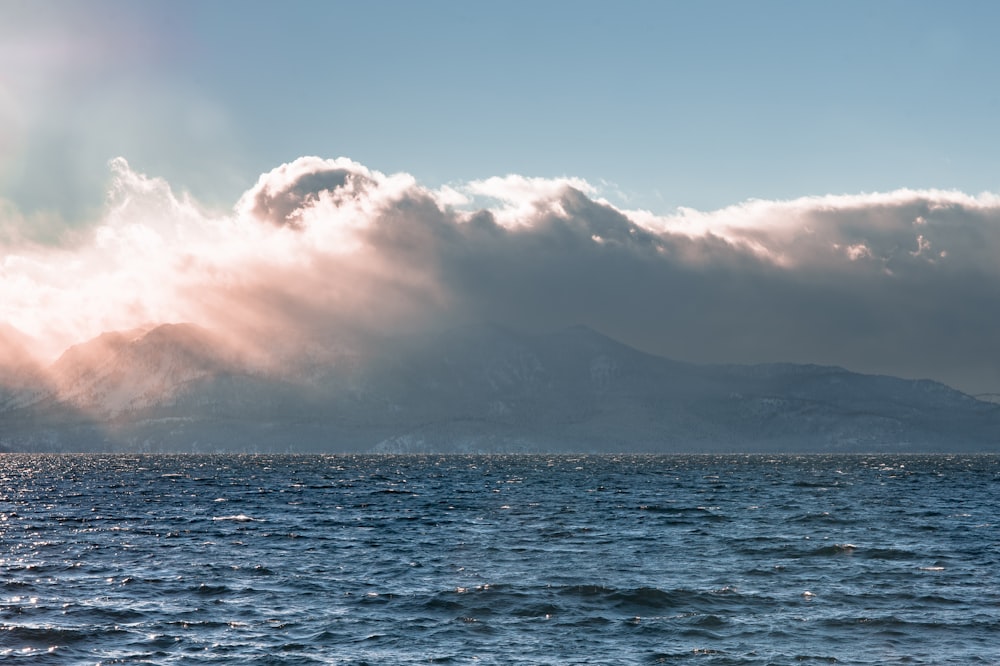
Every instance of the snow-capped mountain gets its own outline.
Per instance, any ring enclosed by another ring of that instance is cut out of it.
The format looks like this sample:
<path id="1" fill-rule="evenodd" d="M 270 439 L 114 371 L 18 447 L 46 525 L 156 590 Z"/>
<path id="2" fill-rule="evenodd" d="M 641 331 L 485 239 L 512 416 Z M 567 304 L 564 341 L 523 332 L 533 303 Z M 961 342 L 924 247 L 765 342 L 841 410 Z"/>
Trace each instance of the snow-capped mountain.
<path id="1" fill-rule="evenodd" d="M 468 326 L 434 335 L 386 340 L 362 348 L 303 348 L 298 358 L 284 350 L 281 364 L 252 362 L 208 331 L 189 323 L 105 334 L 66 351 L 31 388 L 33 400 L 0 402 L 0 445 L 9 449 L 273 450 L 486 451 L 541 450 L 568 451 L 749 451 L 1000 450 L 1000 405 L 980 401 L 938 383 L 859 374 L 835 367 L 783 364 L 748 366 L 696 365 L 648 355 L 581 326 L 542 336 L 523 335 L 495 325 Z M 8 394 L 27 395 L 22 374 L 18 389 L 6 388 Z"/>

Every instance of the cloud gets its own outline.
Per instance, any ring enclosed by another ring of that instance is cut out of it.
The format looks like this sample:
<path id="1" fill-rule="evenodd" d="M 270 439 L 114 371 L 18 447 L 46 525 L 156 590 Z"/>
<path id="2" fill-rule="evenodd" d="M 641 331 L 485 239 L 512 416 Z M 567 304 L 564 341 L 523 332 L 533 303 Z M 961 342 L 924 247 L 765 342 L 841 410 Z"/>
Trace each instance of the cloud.
<path id="1" fill-rule="evenodd" d="M 316 157 L 306 157 L 289 164 L 285 164 L 260 177 L 256 186 L 243 196 L 236 208 L 279 226 L 286 225 L 297 227 L 303 225 L 303 217 L 308 211 L 326 203 L 338 208 L 348 200 L 358 201 L 375 182 L 367 168 L 346 159 L 326 160 Z"/>
<path id="2" fill-rule="evenodd" d="M 583 322 L 642 349 L 682 359 L 723 362 L 788 361 L 840 364 L 857 370 L 937 378 L 974 392 L 1000 389 L 1000 368 L 993 361 L 1000 322 L 995 296 L 1000 248 L 1000 196 L 932 190 L 802 198 L 790 201 L 749 201 L 716 211 L 680 210 L 669 216 L 619 209 L 598 198 L 599 190 L 580 180 L 508 176 L 429 190 L 406 174 L 383 174 L 347 159 L 307 157 L 282 165 L 260 177 L 228 213 L 209 213 L 189 196 L 176 194 L 165 181 L 136 173 L 121 159 L 112 162 L 113 181 L 103 218 L 85 234 L 58 248 L 0 240 L 0 321 L 39 342 L 50 356 L 97 333 L 166 321 L 194 321 L 226 335 L 265 362 L 285 363 L 297 354 L 338 353 L 362 342 L 485 319 L 532 332 Z"/>
<path id="3" fill-rule="evenodd" d="M 580 178 L 534 178 L 513 174 L 502 177 L 493 177 L 482 180 L 471 181 L 462 189 L 471 196 L 466 203 L 480 203 L 488 206 L 490 202 L 499 202 L 501 207 L 493 211 L 497 221 L 506 226 L 514 226 L 523 223 L 539 213 L 550 212 L 562 212 L 559 207 L 561 196 L 570 189 L 590 194 L 596 191 L 590 184 Z"/>

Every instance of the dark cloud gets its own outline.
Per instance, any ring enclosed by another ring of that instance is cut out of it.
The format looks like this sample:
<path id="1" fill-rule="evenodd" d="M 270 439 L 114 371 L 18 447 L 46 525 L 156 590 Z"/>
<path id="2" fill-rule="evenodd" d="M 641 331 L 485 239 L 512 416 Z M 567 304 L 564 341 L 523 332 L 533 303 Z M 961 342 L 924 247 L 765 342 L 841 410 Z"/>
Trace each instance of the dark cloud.
<path id="1" fill-rule="evenodd" d="M 582 322 L 648 350 L 677 358 L 723 362 L 797 361 L 836 364 L 864 371 L 937 378 L 975 392 L 1000 388 L 1000 365 L 993 360 L 1000 319 L 996 293 L 998 271 L 994 264 L 1000 208 L 944 204 L 926 195 L 868 206 L 856 201 L 840 208 L 821 206 L 794 211 L 795 224 L 778 218 L 742 236 L 654 231 L 636 224 L 624 213 L 570 189 L 559 198 L 559 212 L 548 212 L 515 226 L 501 226 L 485 211 L 465 221 L 434 206 L 428 197 L 403 201 L 381 215 L 368 239 L 377 254 L 413 271 L 432 275 L 431 282 L 446 292 L 451 312 L 470 319 L 488 319 L 535 331 Z M 790 215 L 776 204 L 773 218 Z"/>

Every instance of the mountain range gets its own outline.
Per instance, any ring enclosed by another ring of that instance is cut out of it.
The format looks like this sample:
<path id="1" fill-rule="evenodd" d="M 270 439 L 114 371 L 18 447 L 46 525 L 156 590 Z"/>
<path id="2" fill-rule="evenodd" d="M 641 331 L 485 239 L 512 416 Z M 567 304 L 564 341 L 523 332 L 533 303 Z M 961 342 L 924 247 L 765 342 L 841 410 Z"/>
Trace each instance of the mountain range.
<path id="1" fill-rule="evenodd" d="M 265 363 L 194 324 L 168 324 L 105 334 L 69 349 L 50 366 L 32 362 L 14 334 L 0 333 L 0 451 L 81 451 L 524 452 L 917 452 L 1000 451 L 1000 405 L 970 396 L 937 382 L 861 374 L 836 367 L 797 364 L 713 365 L 681 362 L 646 354 L 581 325 L 544 335 L 526 335 L 490 323 L 386 340 L 356 348 L 301 349 L 278 362 Z"/>

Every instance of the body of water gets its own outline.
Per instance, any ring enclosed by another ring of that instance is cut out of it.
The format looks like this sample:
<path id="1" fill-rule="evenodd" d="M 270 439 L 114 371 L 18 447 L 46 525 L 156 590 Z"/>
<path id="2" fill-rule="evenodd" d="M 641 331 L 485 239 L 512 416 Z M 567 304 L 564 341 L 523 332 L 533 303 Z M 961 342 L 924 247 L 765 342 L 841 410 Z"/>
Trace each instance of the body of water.
<path id="1" fill-rule="evenodd" d="M 214 663 L 305 664 L 1000 664 L 1000 456 L 246 456 L 0 455 L 0 661 L 29 664 L 191 664 Z"/>

